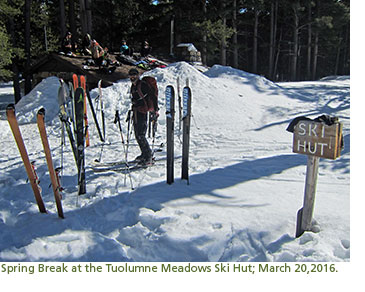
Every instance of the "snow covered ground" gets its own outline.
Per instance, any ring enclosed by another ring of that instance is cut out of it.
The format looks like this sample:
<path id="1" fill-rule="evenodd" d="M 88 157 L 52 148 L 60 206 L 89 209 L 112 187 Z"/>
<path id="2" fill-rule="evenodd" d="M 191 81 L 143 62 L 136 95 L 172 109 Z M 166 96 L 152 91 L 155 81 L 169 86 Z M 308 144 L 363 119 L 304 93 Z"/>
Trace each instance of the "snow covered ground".
<path id="1" fill-rule="evenodd" d="M 128 177 L 124 186 L 124 174 L 114 172 L 94 173 L 90 167 L 100 155 L 101 147 L 92 119 L 89 113 L 91 145 L 86 152 L 87 195 L 77 198 L 76 169 L 69 143 L 64 148 L 64 169 L 62 182 L 65 189 L 63 203 L 66 219 L 58 221 L 46 164 L 35 121 L 36 110 L 42 106 L 46 109 L 47 129 L 56 166 L 61 164 L 61 130 L 56 97 L 59 83 L 57 78 L 47 78 L 18 103 L 16 110 L 30 158 L 35 161 L 49 215 L 38 213 L 31 189 L 26 181 L 26 175 L 7 121 L 1 120 L 1 184 L 0 212 L 2 220 L 0 258 L 6 261 L 249 261 L 348 261 L 350 257 L 350 237 L 349 188 L 350 168 L 349 77 L 330 77 L 320 81 L 275 84 L 262 77 L 227 67 L 217 66 L 203 73 L 184 62 L 148 73 L 158 78 L 161 113 L 155 146 L 165 142 L 164 88 L 169 84 L 176 85 L 177 75 L 183 84 L 188 77 L 193 95 L 193 115 L 191 135 L 190 185 L 180 180 L 181 154 L 180 134 L 176 123 L 175 155 L 175 183 L 170 186 L 165 181 L 165 164 L 163 160 L 152 168 L 132 173 L 132 180 L 137 190 L 131 191 Z M 292 118 L 302 115 L 314 118 L 321 114 L 337 115 L 344 124 L 345 148 L 337 161 L 321 160 L 314 217 L 320 228 L 320 233 L 308 233 L 295 240 L 296 212 L 302 205 L 306 163 L 306 156 L 291 153 L 293 135 L 285 130 Z M 106 113 L 108 143 L 103 147 L 102 162 L 123 160 L 120 134 L 113 122 L 115 110 L 119 110 L 123 120 L 130 105 L 128 95 L 129 81 L 123 81 L 103 90 Z M 131 142 L 129 157 L 133 158 L 139 154 L 134 138 Z M 165 157 L 165 150 L 156 153 L 157 159 Z M 91 96 L 97 97 L 96 89 Z"/>
<path id="2" fill-rule="evenodd" d="M 59 81 L 54 76 L 45 80 L 16 105 L 17 116 L 30 158 L 35 161 L 48 214 L 39 213 L 32 191 L 26 180 L 26 173 L 8 123 L 2 114 L 0 140 L 0 261 L 66 261 L 87 262 L 91 261 L 176 262 L 250 262 L 349 262 L 350 258 L 350 82 L 349 76 L 331 77 L 313 82 L 274 83 L 260 76 L 223 66 L 215 66 L 203 73 L 183 61 L 161 69 L 156 69 L 147 73 L 157 78 L 159 89 L 160 116 L 155 146 L 165 142 L 166 125 L 165 121 L 164 90 L 167 85 L 176 85 L 176 77 L 183 85 L 187 78 L 193 93 L 192 109 L 193 113 L 190 150 L 190 185 L 180 179 L 181 157 L 181 134 L 175 124 L 175 184 L 166 184 L 165 148 L 155 154 L 158 161 L 152 168 L 131 173 L 136 190 L 131 191 L 129 177 L 117 172 L 94 173 L 91 167 L 100 155 L 101 146 L 92 117 L 89 111 L 90 136 L 91 145 L 86 151 L 86 169 L 87 195 L 77 196 L 77 173 L 70 146 L 61 147 L 61 126 L 58 116 L 57 96 Z M 292 153 L 292 134 L 285 130 L 291 120 L 302 115 L 314 118 L 322 114 L 338 116 L 343 124 L 343 132 L 345 145 L 340 158 L 334 161 L 321 158 L 314 213 L 318 233 L 306 232 L 301 238 L 295 238 L 296 214 L 303 204 L 306 156 Z M 126 130 L 125 116 L 130 106 L 129 93 L 130 81 L 124 80 L 102 90 L 106 112 L 107 140 L 102 153 L 102 162 L 123 160 L 124 156 L 119 130 L 113 122 L 116 109 L 120 112 L 125 136 Z M 64 220 L 58 218 L 44 155 L 35 120 L 37 109 L 43 106 L 46 110 L 47 129 L 55 165 L 59 167 L 63 148 L 64 168 L 62 177 Z M 133 136 L 128 157 L 133 158 L 140 153 Z M 94 89 L 91 93 L 94 102 L 98 92 Z"/>

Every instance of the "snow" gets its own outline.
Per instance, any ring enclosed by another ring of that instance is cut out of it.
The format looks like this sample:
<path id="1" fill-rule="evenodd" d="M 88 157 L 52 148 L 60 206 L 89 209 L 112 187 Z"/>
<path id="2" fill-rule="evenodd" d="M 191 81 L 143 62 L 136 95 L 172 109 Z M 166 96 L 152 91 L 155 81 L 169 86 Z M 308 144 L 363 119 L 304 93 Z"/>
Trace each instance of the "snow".
<path id="1" fill-rule="evenodd" d="M 156 78 L 158 83 L 160 115 L 155 146 L 165 142 L 166 125 L 165 120 L 164 91 L 167 85 L 176 85 L 176 78 L 180 79 L 181 88 L 188 81 L 192 91 L 192 120 L 190 149 L 189 182 L 180 180 L 181 156 L 181 135 L 175 123 L 175 184 L 166 184 L 165 148 L 155 156 L 161 159 L 154 167 L 131 173 L 135 191 L 131 190 L 128 176 L 117 172 L 94 173 L 91 167 L 100 155 L 101 146 L 90 110 L 88 114 L 91 146 L 86 149 L 86 171 L 87 195 L 77 196 L 77 170 L 67 138 L 66 146 L 61 147 L 61 126 L 58 116 L 57 94 L 59 85 L 57 77 L 46 78 L 15 106 L 23 137 L 31 160 L 36 160 L 37 170 L 48 214 L 39 213 L 17 148 L 6 119 L 0 120 L 1 173 L 0 178 L 0 261 L 103 262 L 125 261 L 140 262 L 350 262 L 350 76 L 332 76 L 318 81 L 279 83 L 272 82 L 263 77 L 227 67 L 217 65 L 203 73 L 187 63 L 180 62 L 145 73 Z M 345 145 L 340 158 L 334 161 L 321 158 L 314 213 L 317 232 L 306 232 L 301 238 L 295 238 L 296 214 L 303 204 L 307 157 L 292 153 L 292 134 L 285 130 L 291 120 L 302 115 L 313 118 L 323 114 L 338 116 L 342 122 Z M 122 80 L 103 90 L 103 98 L 106 110 L 107 142 L 103 147 L 102 162 L 124 160 L 124 155 L 119 130 L 113 122 L 115 111 L 119 110 L 125 137 L 126 129 L 125 117 L 130 106 L 129 95 L 130 81 Z M 64 167 L 62 178 L 64 219 L 58 219 L 46 163 L 35 120 L 37 109 L 45 107 L 48 134 L 55 166 L 59 166 L 63 149 Z M 134 137 L 131 141 L 129 158 L 135 158 L 139 153 Z M 95 88 L 91 93 L 94 103 L 98 92 Z"/>

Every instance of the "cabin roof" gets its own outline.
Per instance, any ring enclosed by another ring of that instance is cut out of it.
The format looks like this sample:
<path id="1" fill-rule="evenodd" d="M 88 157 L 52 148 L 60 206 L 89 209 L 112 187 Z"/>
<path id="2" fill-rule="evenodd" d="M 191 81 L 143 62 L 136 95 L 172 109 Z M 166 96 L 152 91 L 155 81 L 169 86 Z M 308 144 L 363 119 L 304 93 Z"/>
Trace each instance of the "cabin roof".
<path id="1" fill-rule="evenodd" d="M 102 80 L 102 86 L 106 87 L 111 85 L 119 80 L 128 78 L 128 72 L 130 68 L 134 67 L 134 66 L 123 64 L 117 67 L 113 73 L 109 74 L 104 71 L 99 69 L 99 67 L 89 66 L 86 70 L 85 63 L 86 61 L 92 57 L 88 56 L 80 56 L 72 57 L 55 53 L 50 53 L 36 62 L 30 69 L 28 73 L 45 77 L 47 72 L 49 76 L 56 76 L 61 77 L 66 81 L 72 81 L 72 74 L 85 75 L 89 88 L 96 88 L 99 80 Z M 115 60 L 115 54 L 109 54 L 110 60 Z M 142 71 L 144 70 L 140 69 L 138 70 Z M 42 80 L 38 80 L 39 83 Z"/>

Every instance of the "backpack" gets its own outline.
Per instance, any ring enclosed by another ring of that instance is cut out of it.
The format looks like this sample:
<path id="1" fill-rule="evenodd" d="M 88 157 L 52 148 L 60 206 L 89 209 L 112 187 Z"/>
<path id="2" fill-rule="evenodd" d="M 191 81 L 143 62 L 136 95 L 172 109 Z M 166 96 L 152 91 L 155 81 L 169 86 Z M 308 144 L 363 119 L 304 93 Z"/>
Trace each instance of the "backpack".
<path id="1" fill-rule="evenodd" d="M 152 99 L 150 98 L 145 99 L 145 106 L 139 110 L 142 112 L 150 112 L 157 111 L 158 109 L 158 91 L 157 82 L 155 78 L 150 76 L 146 76 L 142 78 L 142 81 L 146 82 L 152 90 L 153 94 L 152 95 Z M 139 97 L 143 97 L 143 94 L 139 85 L 137 88 L 138 94 L 141 96 Z M 154 105 L 156 105 L 157 108 L 156 109 Z"/>

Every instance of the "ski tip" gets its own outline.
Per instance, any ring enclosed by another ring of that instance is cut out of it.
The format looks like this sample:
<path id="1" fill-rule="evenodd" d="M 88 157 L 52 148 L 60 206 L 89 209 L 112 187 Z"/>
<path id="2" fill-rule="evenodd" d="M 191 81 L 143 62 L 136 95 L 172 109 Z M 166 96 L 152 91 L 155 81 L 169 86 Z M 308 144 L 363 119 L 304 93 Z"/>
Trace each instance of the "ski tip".
<path id="1" fill-rule="evenodd" d="M 8 104 L 6 108 L 6 110 L 15 110 L 15 104 L 11 103 L 12 104 Z"/>
<path id="2" fill-rule="evenodd" d="M 39 115 L 45 116 L 45 110 L 43 107 L 39 109 L 38 112 Z"/>

